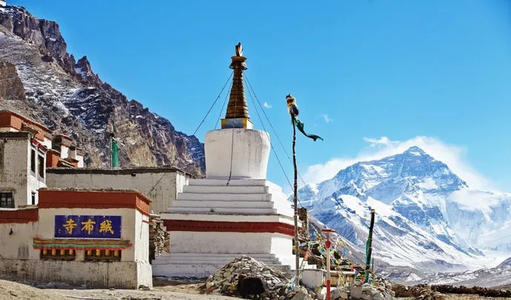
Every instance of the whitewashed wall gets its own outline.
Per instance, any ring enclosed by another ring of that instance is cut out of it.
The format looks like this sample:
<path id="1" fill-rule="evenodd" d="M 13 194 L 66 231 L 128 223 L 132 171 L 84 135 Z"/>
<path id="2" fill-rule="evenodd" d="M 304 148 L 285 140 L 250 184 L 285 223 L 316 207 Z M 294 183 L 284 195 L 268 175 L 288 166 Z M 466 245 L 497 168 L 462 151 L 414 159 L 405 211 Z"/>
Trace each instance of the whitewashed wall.
<path id="1" fill-rule="evenodd" d="M 150 208 L 153 213 L 158 213 L 166 211 L 176 198 L 178 192 L 182 191 L 184 185 L 187 184 L 189 176 L 177 171 L 166 170 L 162 171 L 152 171 L 150 170 L 142 172 L 136 169 L 131 172 L 128 170 L 119 170 L 119 173 L 114 170 L 108 170 L 93 172 L 87 169 L 62 170 L 54 169 L 48 169 L 47 176 L 47 184 L 49 188 L 65 188 L 70 187 L 88 189 L 127 189 L 136 190 L 144 195 L 152 201 Z"/>
<path id="2" fill-rule="evenodd" d="M 149 262 L 148 243 L 149 237 L 148 218 L 135 209 L 88 209 L 75 208 L 71 209 L 39 209 L 39 222 L 27 223 L 0 223 L 0 277 L 8 278 L 7 276 L 15 274 L 17 278 L 46 281 L 63 281 L 74 284 L 82 284 L 87 283 L 92 287 L 113 287 L 136 288 L 141 285 L 152 287 L 152 270 Z M 32 248 L 34 236 L 41 239 L 54 239 L 54 224 L 55 215 L 105 215 L 122 217 L 121 240 L 128 240 L 134 245 L 122 251 L 121 262 L 83 262 L 84 250 L 76 251 L 76 261 L 40 260 L 40 250 Z"/>
<path id="3" fill-rule="evenodd" d="M 30 136 L 27 134 L 20 134 L 19 137 L 4 138 L 0 139 L 1 146 L 3 147 L 3 157 L 1 158 L 0 171 L 0 192 L 13 192 L 13 195 L 16 207 L 28 204 L 27 180 L 29 168 L 29 162 Z"/>

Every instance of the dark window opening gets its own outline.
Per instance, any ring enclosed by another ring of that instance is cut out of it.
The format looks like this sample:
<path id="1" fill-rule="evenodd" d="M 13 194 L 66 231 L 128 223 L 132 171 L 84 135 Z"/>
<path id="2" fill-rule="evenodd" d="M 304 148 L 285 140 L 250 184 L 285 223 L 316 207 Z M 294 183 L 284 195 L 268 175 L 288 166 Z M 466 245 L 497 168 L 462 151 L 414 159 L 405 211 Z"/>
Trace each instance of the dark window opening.
<path id="1" fill-rule="evenodd" d="M 0 142 L 0 170 L 3 169 L 4 165 L 4 143 L 6 142 Z"/>
<path id="2" fill-rule="evenodd" d="M 86 250 L 85 253 L 85 261 L 120 261 L 121 259 L 121 250 L 101 250 L 98 249 L 94 250 Z"/>
<path id="3" fill-rule="evenodd" d="M 45 248 L 40 251 L 40 258 L 44 260 L 69 260 L 67 261 L 75 260 L 76 255 L 76 251 L 72 249 L 54 249 Z"/>
<path id="4" fill-rule="evenodd" d="M 45 166 L 44 157 L 40 155 L 39 154 L 39 158 L 38 160 L 39 164 L 38 169 L 39 176 L 42 178 L 44 178 L 45 172 L 44 173 L 45 169 L 44 171 Z"/>
<path id="5" fill-rule="evenodd" d="M 13 194 L 12 192 L 8 192 L 6 193 L 0 193 L 0 207 L 3 208 L 13 208 L 15 207 L 14 203 Z"/>
<path id="6" fill-rule="evenodd" d="M 36 164 L 35 159 L 36 161 L 36 155 L 35 150 L 32 149 L 31 152 L 31 171 L 35 173 L 36 169 Z"/>
<path id="7" fill-rule="evenodd" d="M 31 204 L 34 205 L 36 204 L 36 194 L 37 193 L 33 192 L 31 194 Z"/>

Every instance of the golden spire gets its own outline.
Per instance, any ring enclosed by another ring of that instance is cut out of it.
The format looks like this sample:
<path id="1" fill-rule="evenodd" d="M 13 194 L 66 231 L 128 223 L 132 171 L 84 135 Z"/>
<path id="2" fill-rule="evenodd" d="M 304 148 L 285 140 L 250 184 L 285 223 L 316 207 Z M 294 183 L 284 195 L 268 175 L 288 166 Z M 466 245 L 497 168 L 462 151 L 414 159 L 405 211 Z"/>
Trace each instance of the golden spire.
<path id="1" fill-rule="evenodd" d="M 235 47 L 236 55 L 231 57 L 232 61 L 230 68 L 234 70 L 232 87 L 225 117 L 222 121 L 222 128 L 252 128 L 252 125 L 250 121 L 247 104 L 244 91 L 243 80 L 243 71 L 247 69 L 245 62 L 247 58 L 242 56 L 243 54 L 243 49 L 241 43 L 238 43 Z"/>

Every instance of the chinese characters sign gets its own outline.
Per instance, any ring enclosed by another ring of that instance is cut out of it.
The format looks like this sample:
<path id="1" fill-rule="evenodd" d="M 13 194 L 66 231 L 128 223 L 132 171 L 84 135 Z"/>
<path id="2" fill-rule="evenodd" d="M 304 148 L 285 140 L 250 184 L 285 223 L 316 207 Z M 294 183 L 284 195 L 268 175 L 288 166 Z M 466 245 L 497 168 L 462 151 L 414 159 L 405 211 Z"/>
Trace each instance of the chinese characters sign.
<path id="1" fill-rule="evenodd" d="M 55 237 L 93 238 L 121 238 L 121 216 L 94 216 L 72 215 L 55 215 Z"/>

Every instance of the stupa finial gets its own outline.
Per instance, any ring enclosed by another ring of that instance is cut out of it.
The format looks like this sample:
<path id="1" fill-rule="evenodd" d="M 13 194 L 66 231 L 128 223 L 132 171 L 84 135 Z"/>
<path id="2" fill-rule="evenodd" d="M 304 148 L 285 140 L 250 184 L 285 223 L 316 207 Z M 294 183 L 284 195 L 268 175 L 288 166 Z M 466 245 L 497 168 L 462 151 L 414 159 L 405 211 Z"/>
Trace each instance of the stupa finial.
<path id="1" fill-rule="evenodd" d="M 245 97 L 243 81 L 243 71 L 247 69 L 245 62 L 247 58 L 243 56 L 243 48 L 241 43 L 238 43 L 235 47 L 235 54 L 237 55 L 231 57 L 232 61 L 230 67 L 233 71 L 233 78 L 232 87 L 230 92 L 230 96 L 225 117 L 222 121 L 222 129 L 227 128 L 252 128 L 252 124 L 249 117 L 247 102 Z"/>

